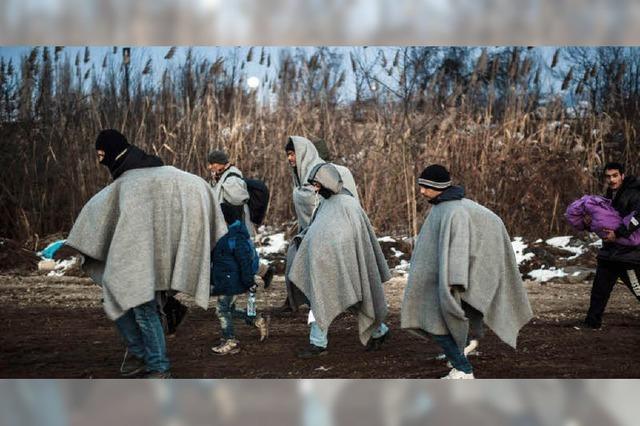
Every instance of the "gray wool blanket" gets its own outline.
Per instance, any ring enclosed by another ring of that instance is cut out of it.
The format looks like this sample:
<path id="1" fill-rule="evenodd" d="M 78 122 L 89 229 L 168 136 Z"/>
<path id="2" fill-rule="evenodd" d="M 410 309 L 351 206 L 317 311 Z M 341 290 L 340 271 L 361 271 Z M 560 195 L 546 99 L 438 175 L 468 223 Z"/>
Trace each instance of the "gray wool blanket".
<path id="1" fill-rule="evenodd" d="M 321 203 L 310 225 L 306 231 L 289 269 L 288 278 L 308 299 L 316 321 L 320 329 L 327 330 L 331 323 L 338 315 L 350 308 L 356 310 L 358 315 L 359 336 L 363 345 L 367 343 L 374 329 L 382 323 L 388 313 L 382 284 L 391 278 L 386 261 L 369 220 L 358 202 L 353 196 L 341 193 L 332 196 Z"/>
<path id="2" fill-rule="evenodd" d="M 308 182 L 309 174 L 316 165 L 326 162 L 320 156 L 317 150 L 311 141 L 303 137 L 297 136 L 291 136 L 294 145 L 296 156 L 296 167 L 295 172 L 292 168 L 293 190 L 293 201 L 298 223 L 299 231 L 301 231 L 308 226 L 314 210 L 317 206 L 317 202 L 322 201 L 316 199 L 315 192 L 312 187 Z M 357 190 L 354 178 L 348 168 L 334 164 L 342 179 L 344 188 L 346 189 L 359 201 Z"/>
<path id="3" fill-rule="evenodd" d="M 308 227 L 313 213 L 323 199 L 317 196 L 312 185 L 308 183 L 309 174 L 314 167 L 325 162 L 320 156 L 314 144 L 306 138 L 298 136 L 290 136 L 296 153 L 296 168 L 292 170 L 293 193 L 292 195 L 299 233 Z M 287 252 L 286 261 L 285 282 L 289 306 L 295 311 L 302 305 L 306 303 L 306 298 L 288 279 L 290 268 L 296 253 L 297 247 L 290 241 Z M 358 194 L 354 178 L 348 168 L 334 164 L 340 175 L 344 187 L 359 201 Z"/>
<path id="4" fill-rule="evenodd" d="M 129 309 L 154 299 L 156 291 L 173 290 L 193 296 L 196 303 L 204 309 L 208 307 L 210 276 L 210 251 L 227 230 L 219 204 L 210 185 L 199 177 L 170 166 L 129 170 L 90 199 L 77 217 L 66 243 L 86 256 L 84 268 L 94 281 L 102 286 L 105 312 L 114 321 Z"/>
<path id="5" fill-rule="evenodd" d="M 522 282 L 509 236 L 500 218 L 488 209 L 468 199 L 443 202 L 434 206 L 421 229 L 412 257 L 407 285 L 405 289 L 401 317 L 401 328 L 419 330 L 438 335 L 451 334 L 459 347 L 465 348 L 470 323 L 462 307 L 461 300 L 482 313 L 485 322 L 502 341 L 515 348 L 519 331 L 532 317 L 532 311 Z M 452 286 L 460 290 L 452 292 Z"/>
<path id="6" fill-rule="evenodd" d="M 242 172 L 236 166 L 230 166 L 222 175 L 219 180 L 213 186 L 214 192 L 220 203 L 225 202 L 235 206 L 243 205 L 244 218 L 244 222 L 251 237 L 255 237 L 256 231 L 254 224 L 250 221 L 250 214 L 248 204 L 250 196 L 248 191 L 246 182 L 244 181 Z"/>

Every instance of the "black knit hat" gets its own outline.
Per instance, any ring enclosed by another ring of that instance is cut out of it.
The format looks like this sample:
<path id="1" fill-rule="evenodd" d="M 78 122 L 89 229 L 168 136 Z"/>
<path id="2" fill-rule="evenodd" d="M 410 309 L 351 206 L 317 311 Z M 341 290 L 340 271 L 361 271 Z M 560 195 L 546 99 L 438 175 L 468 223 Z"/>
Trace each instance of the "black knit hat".
<path id="1" fill-rule="evenodd" d="M 285 151 L 291 151 L 295 152 L 295 147 L 293 141 L 291 137 L 290 138 L 289 136 L 288 141 L 285 147 Z"/>
<path id="2" fill-rule="evenodd" d="M 451 178 L 447 169 L 443 166 L 435 164 L 425 168 L 418 179 L 418 184 L 421 186 L 439 191 L 446 189 L 451 186 Z"/>
<path id="3" fill-rule="evenodd" d="M 211 164 L 215 163 L 220 164 L 225 164 L 229 163 L 229 158 L 227 154 L 223 151 L 221 150 L 213 150 L 215 151 L 211 151 L 208 155 L 208 163 Z"/>
<path id="4" fill-rule="evenodd" d="M 96 139 L 95 145 L 95 149 L 104 151 L 105 155 L 103 159 L 100 163 L 108 167 L 113 166 L 116 161 L 125 151 L 130 145 L 125 136 L 115 129 L 107 129 L 100 132 Z"/>

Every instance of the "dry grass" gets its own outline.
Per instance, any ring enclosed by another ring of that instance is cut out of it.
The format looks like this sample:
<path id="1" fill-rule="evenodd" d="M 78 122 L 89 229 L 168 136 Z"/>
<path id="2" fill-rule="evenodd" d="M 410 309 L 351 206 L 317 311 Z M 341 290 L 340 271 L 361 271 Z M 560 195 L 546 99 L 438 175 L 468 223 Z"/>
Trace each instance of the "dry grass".
<path id="1" fill-rule="evenodd" d="M 124 67 L 118 49 L 99 59 L 100 68 L 91 63 L 88 50 L 74 61 L 56 49 L 55 58 L 41 49 L 23 60 L 20 76 L 4 62 L 0 68 L 0 200 L 0 235 L 21 239 L 68 230 L 85 202 L 110 180 L 107 171 L 97 163 L 92 145 L 99 129 L 113 127 L 122 130 L 133 143 L 160 156 L 166 163 L 205 177 L 206 153 L 214 148 L 224 148 L 247 176 L 265 179 L 274 194 L 267 221 L 276 224 L 293 219 L 289 171 L 283 150 L 288 134 L 326 140 L 336 162 L 350 167 L 358 183 L 364 208 L 379 232 L 405 234 L 418 231 L 427 205 L 417 197 L 415 178 L 426 164 L 438 162 L 449 166 L 456 181 L 466 187 L 468 195 L 500 214 L 512 235 L 543 236 L 567 231 L 561 216 L 568 202 L 583 193 L 601 191 L 597 169 L 604 161 L 620 158 L 630 164 L 637 163 L 634 122 L 628 117 L 621 118 L 610 112 L 568 119 L 560 102 L 539 108 L 522 92 L 540 72 L 526 55 L 515 52 L 502 63 L 481 55 L 465 88 L 442 89 L 443 74 L 435 75 L 426 88 L 438 94 L 438 100 L 388 97 L 360 99 L 352 104 L 337 103 L 338 89 L 345 81 L 343 68 L 323 75 L 322 55 L 302 61 L 293 56 L 276 59 L 257 49 L 230 65 L 231 58 L 198 59 L 189 53 L 181 64 L 171 63 L 175 48 L 166 54 L 167 65 L 161 77 L 153 76 L 151 64 L 145 59 L 139 69 Z M 266 82 L 266 88 L 278 95 L 278 102 L 270 107 L 259 107 L 254 94 L 244 89 L 242 69 L 245 60 L 265 62 L 277 69 L 279 77 Z M 393 59 L 380 56 L 386 71 L 408 85 L 399 50 Z M 491 88 L 502 72 L 519 90 L 498 98 Z M 474 101 L 481 87 L 489 101 L 482 106 Z M 352 65 L 356 72 L 362 68 L 352 56 Z"/>

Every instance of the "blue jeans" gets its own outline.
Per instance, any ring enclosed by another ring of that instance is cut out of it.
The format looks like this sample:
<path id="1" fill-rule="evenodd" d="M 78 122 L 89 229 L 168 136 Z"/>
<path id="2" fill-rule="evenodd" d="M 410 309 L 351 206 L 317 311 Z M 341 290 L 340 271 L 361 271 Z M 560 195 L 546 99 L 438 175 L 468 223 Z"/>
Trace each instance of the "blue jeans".
<path id="1" fill-rule="evenodd" d="M 315 321 L 311 323 L 310 336 L 310 343 L 318 347 L 326 348 L 328 345 L 328 331 L 323 331 L 317 324 Z M 380 338 L 388 332 L 388 327 L 383 323 L 375 330 L 374 330 L 371 337 L 374 338 Z"/>
<path id="2" fill-rule="evenodd" d="M 255 323 L 256 316 L 249 316 L 246 311 L 238 310 L 235 305 L 236 296 L 230 296 L 224 295 L 218 297 L 216 309 L 216 314 L 220 322 L 223 338 L 226 340 L 235 338 L 233 319 L 240 319 L 244 320 L 246 324 L 251 325 Z"/>
<path id="3" fill-rule="evenodd" d="M 445 335 L 437 335 L 431 334 L 431 336 L 442 349 L 446 356 L 448 361 L 451 363 L 454 368 L 467 374 L 472 373 L 473 370 L 471 365 L 462 351 L 458 347 L 451 334 Z"/>
<path id="4" fill-rule="evenodd" d="M 158 311 L 157 302 L 154 300 L 128 310 L 125 314 L 116 320 L 116 325 L 126 344 L 129 352 L 133 355 L 145 361 L 147 371 L 152 372 L 164 372 L 169 370 L 170 366 L 166 351 L 166 344 L 163 329 Z"/>

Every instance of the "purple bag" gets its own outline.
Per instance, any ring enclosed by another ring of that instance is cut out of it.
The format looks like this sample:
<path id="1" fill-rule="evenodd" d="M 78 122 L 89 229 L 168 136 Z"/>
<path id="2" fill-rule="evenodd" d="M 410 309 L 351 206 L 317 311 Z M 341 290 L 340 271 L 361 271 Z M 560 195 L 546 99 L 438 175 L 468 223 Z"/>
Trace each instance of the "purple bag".
<path id="1" fill-rule="evenodd" d="M 565 217 L 571 226 L 578 230 L 584 230 L 586 226 L 584 220 L 584 215 L 590 215 L 592 219 L 589 230 L 595 233 L 602 238 L 605 236 L 604 229 L 616 230 L 622 224 L 628 226 L 635 212 L 633 212 L 624 218 L 621 218 L 618 212 L 613 208 L 611 200 L 601 196 L 593 195 L 585 195 L 569 205 L 565 213 Z M 625 238 L 617 238 L 615 243 L 626 246 L 640 246 L 640 229 Z"/>

